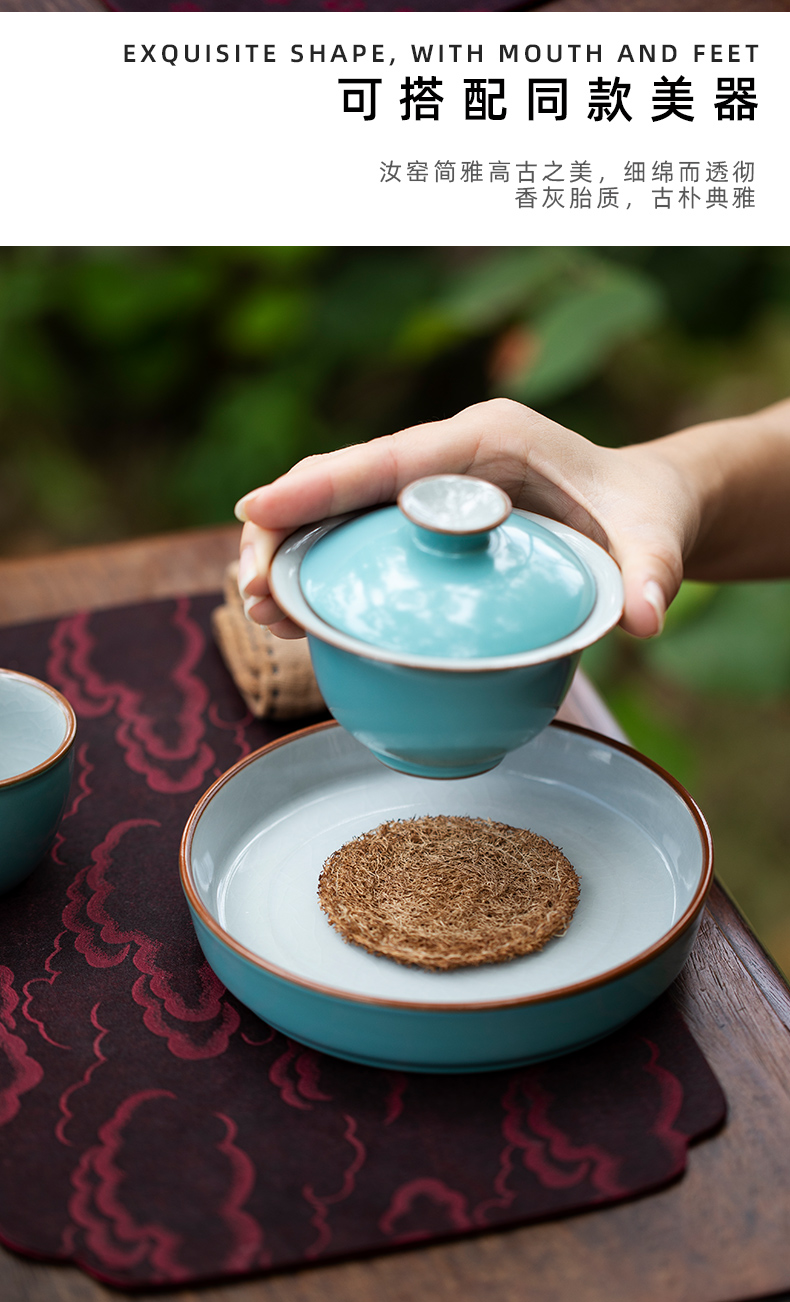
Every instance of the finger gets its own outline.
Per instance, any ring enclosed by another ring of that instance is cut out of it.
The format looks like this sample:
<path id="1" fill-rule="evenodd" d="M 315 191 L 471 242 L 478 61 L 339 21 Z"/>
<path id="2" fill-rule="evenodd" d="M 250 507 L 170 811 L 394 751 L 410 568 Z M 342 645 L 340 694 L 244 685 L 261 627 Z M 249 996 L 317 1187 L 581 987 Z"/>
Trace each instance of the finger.
<path id="1" fill-rule="evenodd" d="M 250 622 L 263 626 L 268 627 L 281 621 L 286 617 L 285 613 L 276 603 L 272 597 L 268 596 L 261 599 L 253 595 L 244 598 L 244 612 Z"/>
<path id="2" fill-rule="evenodd" d="M 268 530 L 291 530 L 302 524 L 347 511 L 394 500 L 401 488 L 418 477 L 438 473 L 466 473 L 473 464 L 483 432 L 480 425 L 463 412 L 448 420 L 418 426 L 359 445 L 302 461 L 278 480 L 247 495 L 236 505 L 239 516 Z"/>
<path id="3" fill-rule="evenodd" d="M 243 602 L 245 616 L 251 623 L 270 628 L 280 638 L 296 638 L 304 636 L 304 630 L 289 619 L 271 596 L 268 574 L 271 560 L 279 544 L 287 535 L 287 531 L 266 531 L 251 523 L 246 523 L 242 532 L 239 567 L 238 583 Z"/>
<path id="4" fill-rule="evenodd" d="M 658 636 L 663 629 L 666 610 L 677 593 L 682 577 L 682 563 L 679 555 L 668 554 L 661 548 L 631 548 L 619 556 L 615 547 L 612 551 L 621 567 L 624 587 L 624 611 L 621 624 L 626 631 L 638 637 L 644 638 Z"/>
<path id="5" fill-rule="evenodd" d="M 249 596 L 244 599 L 244 614 L 251 623 L 266 627 L 276 636 L 285 639 L 294 639 L 304 637 L 306 632 L 283 613 L 270 596 L 259 601 L 255 596 Z"/>
<path id="6" fill-rule="evenodd" d="M 268 577 L 271 561 L 279 545 L 287 535 L 288 531 L 265 530 L 248 521 L 245 525 L 241 535 L 238 580 L 239 590 L 242 598 L 269 596 L 270 590 Z"/>
<path id="7" fill-rule="evenodd" d="M 286 617 L 270 626 L 270 632 L 279 638 L 286 640 L 293 640 L 305 637 L 305 630 Z"/>

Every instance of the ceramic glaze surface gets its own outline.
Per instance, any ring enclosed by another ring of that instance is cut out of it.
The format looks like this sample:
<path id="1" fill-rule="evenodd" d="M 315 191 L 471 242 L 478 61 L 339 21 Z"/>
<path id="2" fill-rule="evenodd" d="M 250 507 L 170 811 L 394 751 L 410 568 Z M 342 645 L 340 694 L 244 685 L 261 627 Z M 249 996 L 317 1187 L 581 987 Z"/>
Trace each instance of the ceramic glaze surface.
<path id="1" fill-rule="evenodd" d="M 0 673 L 0 781 L 28 772 L 43 763 L 56 752 L 67 736 L 70 720 L 53 698 L 29 679 Z"/>
<path id="2" fill-rule="evenodd" d="M 350 635 L 317 614 L 302 590 L 314 558 L 323 554 L 329 584 L 334 572 L 333 551 L 323 549 L 350 524 L 379 529 L 416 527 L 403 519 L 395 507 L 360 516 L 338 517 L 301 529 L 284 541 L 275 555 L 270 574 L 273 596 L 282 610 L 308 633 L 318 683 L 330 712 L 383 762 L 404 772 L 439 778 L 462 777 L 492 769 L 507 751 L 521 745 L 550 722 L 562 702 L 581 650 L 603 637 L 621 618 L 623 597 L 622 579 L 616 563 L 600 546 L 561 523 L 515 509 L 502 529 L 517 529 L 532 550 L 542 531 L 550 538 L 556 555 L 566 551 L 575 559 L 572 571 L 584 584 L 589 578 L 592 607 L 578 627 L 551 643 L 512 654 L 479 655 L 468 658 L 389 649 Z M 449 547 L 456 541 L 426 528 L 424 532 Z M 509 598 L 503 606 L 518 608 L 517 619 L 523 618 L 522 601 Z M 480 543 L 480 533 L 462 536 L 462 543 Z M 459 557 L 443 555 L 440 564 L 455 564 Z M 480 637 L 488 627 L 478 608 Z M 354 593 L 342 597 L 354 608 Z M 493 564 L 487 552 L 481 554 L 485 565 Z M 426 518 L 426 502 L 418 505 Z"/>
<path id="3" fill-rule="evenodd" d="M 0 669 L 0 828 L 0 892 L 19 884 L 41 860 L 52 844 L 63 814 L 69 790 L 73 765 L 73 744 L 76 722 L 73 712 L 65 700 L 46 685 L 26 676 Z"/>
<path id="4" fill-rule="evenodd" d="M 390 651 L 443 656 L 460 660 L 512 654 L 548 645 L 578 628 L 591 611 L 596 592 L 590 571 L 565 542 L 534 521 L 516 515 L 489 532 L 444 533 L 417 525 L 391 506 L 353 519 L 321 538 L 303 559 L 301 585 L 310 607 L 327 623 L 365 642 Z"/>
<path id="5" fill-rule="evenodd" d="M 465 676 L 461 685 L 457 675 L 370 661 L 308 636 L 317 682 L 337 721 L 388 766 L 410 774 L 435 778 L 459 778 L 490 770 L 502 761 L 506 753 L 528 742 L 552 721 L 568 690 L 579 658 L 578 654 L 541 664 Z"/>
<path id="6" fill-rule="evenodd" d="M 425 655 L 414 652 L 389 650 L 354 637 L 321 618 L 306 599 L 302 586 L 303 569 L 312 550 L 348 522 L 368 517 L 339 516 L 299 529 L 281 544 L 273 559 L 270 572 L 272 593 L 278 605 L 300 626 L 323 641 L 371 660 L 410 667 L 453 672 L 462 690 L 466 676 L 474 673 L 543 663 L 578 652 L 600 639 L 616 624 L 622 613 L 623 601 L 622 579 L 618 566 L 605 550 L 583 535 L 556 521 L 521 510 L 513 510 L 511 519 L 526 521 L 539 526 L 568 548 L 592 577 L 594 600 L 589 615 L 570 633 L 547 645 L 506 655 L 480 656 L 465 660 L 446 655 Z"/>
<path id="7" fill-rule="evenodd" d="M 398 496 L 398 506 L 410 521 L 428 530 L 458 535 L 487 532 L 504 522 L 512 510 L 511 500 L 503 490 L 487 481 L 469 475 L 437 474 L 414 481 L 402 489 Z"/>
<path id="8" fill-rule="evenodd" d="M 442 785 L 376 767 L 369 753 L 339 728 L 316 729 L 237 768 L 207 803 L 193 833 L 190 873 L 196 894 L 220 934 L 195 915 L 201 944 L 222 981 L 262 1016 L 302 1041 L 357 1060 L 421 1070 L 465 1070 L 529 1060 L 571 1048 L 606 1033 L 656 997 L 678 973 L 694 935 L 699 909 L 673 942 L 644 964 L 637 961 L 687 915 L 708 869 L 704 836 L 684 799 L 652 769 L 604 740 L 553 727 L 513 754 L 493 773 Z M 324 860 L 344 842 L 388 819 L 441 813 L 488 817 L 534 830 L 560 845 L 581 876 L 581 900 L 567 933 L 537 953 L 502 964 L 437 973 L 408 968 L 344 943 L 317 905 L 317 883 Z M 264 961 L 262 966 L 234 951 L 224 934 Z"/>

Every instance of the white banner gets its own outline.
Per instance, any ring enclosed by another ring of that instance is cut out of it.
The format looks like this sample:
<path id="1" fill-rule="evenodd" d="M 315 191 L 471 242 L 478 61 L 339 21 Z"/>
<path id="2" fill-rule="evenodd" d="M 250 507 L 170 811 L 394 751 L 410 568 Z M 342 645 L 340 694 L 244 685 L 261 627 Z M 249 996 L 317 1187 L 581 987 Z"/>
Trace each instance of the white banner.
<path id="1" fill-rule="evenodd" d="M 785 146 L 790 125 L 785 61 L 790 14 L 618 14 L 354 13 L 325 14 L 4 14 L 0 20 L 0 239 L 5 244 L 785 244 L 789 185 Z"/>

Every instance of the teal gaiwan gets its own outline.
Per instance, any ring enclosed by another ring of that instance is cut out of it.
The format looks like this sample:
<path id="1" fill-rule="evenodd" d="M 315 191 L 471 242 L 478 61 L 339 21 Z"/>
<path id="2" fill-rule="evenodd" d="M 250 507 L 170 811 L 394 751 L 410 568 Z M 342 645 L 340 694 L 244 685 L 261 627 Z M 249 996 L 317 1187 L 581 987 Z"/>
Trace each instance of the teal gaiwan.
<path id="1" fill-rule="evenodd" d="M 491 770 L 508 754 L 541 732 L 553 719 L 568 690 L 582 650 L 597 641 L 617 623 L 622 612 L 623 592 L 619 568 L 605 550 L 583 535 L 554 520 L 513 508 L 504 491 L 472 476 L 442 475 L 421 479 L 402 489 L 397 505 L 334 518 L 300 530 L 283 543 L 272 562 L 271 583 L 275 599 L 288 616 L 306 630 L 318 684 L 335 719 L 384 763 L 395 769 L 421 777 L 460 778 Z"/>

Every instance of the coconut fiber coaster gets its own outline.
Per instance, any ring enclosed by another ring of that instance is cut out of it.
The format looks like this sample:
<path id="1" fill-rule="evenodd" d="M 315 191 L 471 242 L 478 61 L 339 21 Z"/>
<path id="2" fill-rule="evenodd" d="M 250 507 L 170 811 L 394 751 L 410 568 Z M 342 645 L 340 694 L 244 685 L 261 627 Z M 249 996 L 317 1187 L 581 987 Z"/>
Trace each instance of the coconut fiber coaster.
<path id="1" fill-rule="evenodd" d="M 579 899 L 579 879 L 560 849 L 535 833 L 487 819 L 440 815 L 385 822 L 344 844 L 327 859 L 318 884 L 319 901 L 330 922 L 345 939 L 372 953 L 427 970 L 444 970 L 503 961 L 540 950 L 550 939 L 566 932 Z"/>
<path id="2" fill-rule="evenodd" d="M 77 761 L 72 795 L 55 848 L 26 884 L 2 898 L 0 917 L 0 1240 L 29 1256 L 72 1261 L 115 1286 L 173 1285 L 299 1265 L 502 1226 L 606 1204 L 655 1189 L 683 1172 L 688 1144 L 721 1123 L 726 1108 L 720 1088 L 685 1025 L 666 998 L 599 1046 L 525 1069 L 466 1076 L 426 1076 L 363 1068 L 311 1052 L 275 1033 L 227 995 L 201 958 L 180 888 L 177 866 L 180 832 L 193 805 L 214 777 L 242 756 L 284 732 L 286 725 L 251 720 L 210 636 L 211 598 L 149 604 L 0 631 L 0 663 L 45 678 L 69 696 L 78 714 Z"/>

